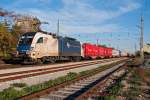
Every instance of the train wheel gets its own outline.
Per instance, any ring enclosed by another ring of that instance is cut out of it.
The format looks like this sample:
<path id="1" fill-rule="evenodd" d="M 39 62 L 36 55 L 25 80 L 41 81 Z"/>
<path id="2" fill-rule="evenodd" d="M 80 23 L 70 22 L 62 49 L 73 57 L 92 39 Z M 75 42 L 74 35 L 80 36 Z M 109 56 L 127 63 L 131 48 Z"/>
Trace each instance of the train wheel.
<path id="1" fill-rule="evenodd" d="M 56 62 L 56 59 L 54 58 L 50 58 L 49 62 L 50 60 L 50 64 L 51 62 L 52 64 Z"/>
<path id="2" fill-rule="evenodd" d="M 56 60 L 52 60 L 54 59 L 50 60 L 50 64 L 51 62 L 52 64 L 56 62 Z"/>
<path id="3" fill-rule="evenodd" d="M 81 61 L 81 57 L 74 57 L 74 61 L 76 62 Z"/>
<path id="4" fill-rule="evenodd" d="M 71 57 L 69 58 L 71 62 L 74 62 L 74 59 L 75 58 Z"/>
<path id="5" fill-rule="evenodd" d="M 43 64 L 43 63 L 42 59 L 37 59 L 37 64 Z"/>
<path id="6" fill-rule="evenodd" d="M 47 62 L 46 59 L 46 57 L 43 57 L 41 60 L 43 64 Z"/>

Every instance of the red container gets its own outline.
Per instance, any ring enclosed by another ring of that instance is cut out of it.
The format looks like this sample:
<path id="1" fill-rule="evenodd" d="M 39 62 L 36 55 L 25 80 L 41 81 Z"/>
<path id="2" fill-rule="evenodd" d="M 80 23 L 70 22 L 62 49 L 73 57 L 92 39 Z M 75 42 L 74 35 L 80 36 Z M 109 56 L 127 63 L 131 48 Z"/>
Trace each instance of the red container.
<path id="1" fill-rule="evenodd" d="M 93 49 L 92 47 L 93 51 L 94 54 L 93 55 L 93 58 L 97 58 L 99 55 L 99 48 L 95 45 L 93 45 Z"/>
<path id="2" fill-rule="evenodd" d="M 101 58 L 112 57 L 112 48 L 108 48 L 101 46 L 97 46 L 89 43 L 85 43 L 82 45 L 84 58 L 90 58 L 94 59 L 97 58 Z"/>
<path id="3" fill-rule="evenodd" d="M 98 46 L 98 52 L 99 50 L 98 55 L 99 58 L 103 58 L 104 56 L 104 47 L 100 46 Z"/>
<path id="4" fill-rule="evenodd" d="M 112 57 L 112 48 L 105 48 L 105 57 Z"/>
<path id="5" fill-rule="evenodd" d="M 85 58 L 93 58 L 93 59 L 97 57 L 99 53 L 98 54 L 99 51 L 97 46 L 92 44 L 86 43 L 85 42 L 82 46 L 83 50 L 83 54 Z"/>

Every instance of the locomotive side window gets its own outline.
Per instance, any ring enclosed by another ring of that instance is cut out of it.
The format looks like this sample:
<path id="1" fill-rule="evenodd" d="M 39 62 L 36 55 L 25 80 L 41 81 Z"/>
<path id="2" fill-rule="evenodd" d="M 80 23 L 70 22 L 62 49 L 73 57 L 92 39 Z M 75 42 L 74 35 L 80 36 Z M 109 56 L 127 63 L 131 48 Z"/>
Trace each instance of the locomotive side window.
<path id="1" fill-rule="evenodd" d="M 40 37 L 37 41 L 37 43 L 43 43 L 43 37 Z"/>

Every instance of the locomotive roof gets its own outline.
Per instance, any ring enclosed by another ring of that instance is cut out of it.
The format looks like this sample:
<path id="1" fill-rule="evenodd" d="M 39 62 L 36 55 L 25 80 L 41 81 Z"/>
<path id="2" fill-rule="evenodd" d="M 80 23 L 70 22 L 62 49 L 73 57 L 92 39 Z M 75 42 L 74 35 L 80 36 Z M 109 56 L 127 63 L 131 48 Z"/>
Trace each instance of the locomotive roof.
<path id="1" fill-rule="evenodd" d="M 34 36 L 36 33 L 37 32 L 27 32 L 25 33 L 21 34 L 23 35 Z"/>
<path id="2" fill-rule="evenodd" d="M 60 36 L 55 33 L 53 33 L 49 32 L 51 33 L 45 32 L 42 33 L 52 35 L 59 38 L 64 38 L 70 40 L 76 41 L 76 39 L 71 37 L 64 37 Z"/>
<path id="3" fill-rule="evenodd" d="M 64 37 L 60 36 L 55 33 L 48 32 L 42 31 L 38 31 L 44 34 L 52 35 L 53 37 L 58 38 L 63 38 L 68 40 L 77 41 L 77 39 L 70 37 Z M 22 35 L 24 35 L 33 36 L 38 32 L 27 32 Z"/>
<path id="4" fill-rule="evenodd" d="M 75 38 L 67 37 L 63 37 L 66 39 L 76 41 L 76 39 Z"/>

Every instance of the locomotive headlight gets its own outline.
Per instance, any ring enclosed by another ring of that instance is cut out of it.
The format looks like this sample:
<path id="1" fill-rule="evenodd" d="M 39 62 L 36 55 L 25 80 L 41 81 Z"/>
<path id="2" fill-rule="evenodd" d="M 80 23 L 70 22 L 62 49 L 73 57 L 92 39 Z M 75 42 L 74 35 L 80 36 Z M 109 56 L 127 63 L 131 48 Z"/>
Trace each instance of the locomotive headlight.
<path id="1" fill-rule="evenodd" d="M 31 55 L 33 57 L 35 57 L 36 53 L 34 52 L 32 52 Z"/>
<path id="2" fill-rule="evenodd" d="M 31 54 L 33 55 L 31 56 L 35 56 L 35 52 Z"/>

